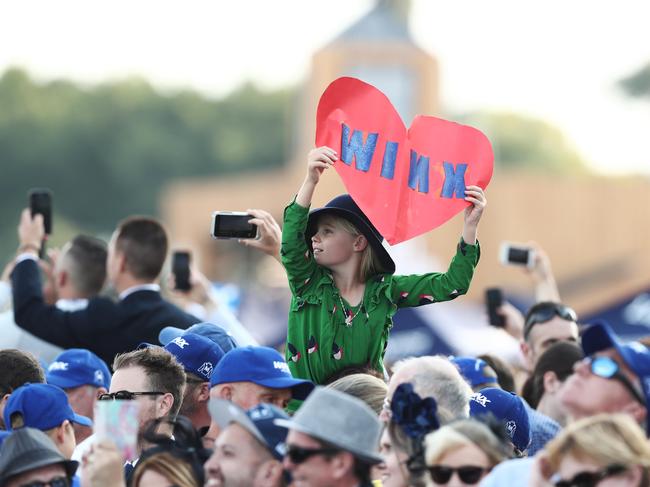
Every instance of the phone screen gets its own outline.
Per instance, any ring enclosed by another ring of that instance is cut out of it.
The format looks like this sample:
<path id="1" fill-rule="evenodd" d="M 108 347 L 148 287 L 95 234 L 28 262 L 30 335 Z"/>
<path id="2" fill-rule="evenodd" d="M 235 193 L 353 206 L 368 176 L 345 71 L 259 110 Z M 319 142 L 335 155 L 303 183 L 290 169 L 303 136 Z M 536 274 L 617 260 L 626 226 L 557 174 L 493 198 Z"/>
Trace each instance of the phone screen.
<path id="1" fill-rule="evenodd" d="M 52 229 L 52 194 L 49 190 L 43 189 L 34 189 L 29 192 L 29 203 L 32 217 L 37 214 L 41 214 L 43 217 L 45 233 L 50 236 Z"/>
<path id="2" fill-rule="evenodd" d="M 175 284 L 175 289 L 183 291 L 188 291 L 191 289 L 190 278 L 190 253 L 185 251 L 177 251 L 173 253 L 172 272 L 174 274 Z"/>
<path id="3" fill-rule="evenodd" d="M 97 401 L 95 406 L 94 419 L 94 433 L 98 439 L 108 439 L 114 442 L 122 453 L 123 458 L 126 462 L 138 458 L 137 442 L 138 438 L 139 420 L 139 401 L 111 400 L 109 401 Z"/>
<path id="4" fill-rule="evenodd" d="M 503 316 L 497 313 L 497 309 L 503 304 L 503 294 L 501 288 L 488 288 L 486 291 L 486 303 L 490 325 L 497 327 L 503 327 L 505 324 Z"/>
<path id="5" fill-rule="evenodd" d="M 252 217 L 253 215 L 241 214 L 216 213 L 214 219 L 213 236 L 216 238 L 225 238 L 252 239 L 257 237 L 257 226 L 248 222 Z"/>
<path id="6" fill-rule="evenodd" d="M 526 265 L 529 259 L 529 249 L 525 248 L 510 247 L 508 251 L 508 259 L 507 257 L 508 262 Z"/>

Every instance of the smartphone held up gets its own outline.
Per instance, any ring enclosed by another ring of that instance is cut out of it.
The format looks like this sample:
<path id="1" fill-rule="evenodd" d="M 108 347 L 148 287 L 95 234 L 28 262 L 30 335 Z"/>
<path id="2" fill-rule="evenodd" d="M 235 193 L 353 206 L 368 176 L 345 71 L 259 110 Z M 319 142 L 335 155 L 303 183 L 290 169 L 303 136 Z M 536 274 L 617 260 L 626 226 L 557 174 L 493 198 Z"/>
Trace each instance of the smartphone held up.
<path id="1" fill-rule="evenodd" d="M 485 294 L 485 301 L 489 320 L 489 324 L 495 327 L 505 327 L 505 321 L 503 316 L 499 314 L 497 310 L 503 305 L 503 293 L 501 288 L 487 288 Z"/>
<path id="2" fill-rule="evenodd" d="M 189 251 L 174 251 L 172 259 L 172 272 L 174 276 L 175 289 L 181 291 L 188 291 L 191 289 L 190 274 L 191 274 L 190 267 L 190 263 L 191 257 Z"/>
<path id="3" fill-rule="evenodd" d="M 530 269 L 534 267 L 535 259 L 535 250 L 532 248 L 521 244 L 517 244 L 509 242 L 502 242 L 500 247 L 499 258 L 500 262 L 504 265 L 524 266 Z"/>
<path id="4" fill-rule="evenodd" d="M 258 229 L 256 225 L 249 222 L 254 216 L 244 212 L 217 211 L 212 214 L 211 236 L 216 239 L 254 239 L 258 238 Z"/>
<path id="5" fill-rule="evenodd" d="M 30 190 L 28 194 L 29 198 L 29 205 L 32 218 L 33 217 L 38 214 L 42 215 L 44 224 L 45 234 L 49 236 L 52 232 L 52 193 L 49 189 L 41 188 L 35 188 Z"/>

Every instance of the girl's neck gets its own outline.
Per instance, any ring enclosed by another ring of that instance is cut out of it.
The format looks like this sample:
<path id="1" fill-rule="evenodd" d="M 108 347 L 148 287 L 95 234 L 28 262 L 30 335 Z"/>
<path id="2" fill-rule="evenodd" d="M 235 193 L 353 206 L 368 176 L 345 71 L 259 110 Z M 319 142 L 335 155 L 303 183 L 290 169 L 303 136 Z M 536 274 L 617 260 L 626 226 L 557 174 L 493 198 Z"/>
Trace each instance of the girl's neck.
<path id="1" fill-rule="evenodd" d="M 362 301 L 365 288 L 365 283 L 360 280 L 358 269 L 350 268 L 345 269 L 331 269 L 333 280 L 340 294 L 350 305 L 355 306 Z"/>

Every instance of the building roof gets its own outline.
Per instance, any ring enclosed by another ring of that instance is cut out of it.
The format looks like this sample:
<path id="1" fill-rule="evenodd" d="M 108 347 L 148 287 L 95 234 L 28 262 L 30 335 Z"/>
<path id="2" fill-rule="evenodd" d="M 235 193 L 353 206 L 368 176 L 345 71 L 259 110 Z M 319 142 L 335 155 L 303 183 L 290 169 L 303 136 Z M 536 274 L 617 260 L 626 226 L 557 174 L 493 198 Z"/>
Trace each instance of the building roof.
<path id="1" fill-rule="evenodd" d="M 331 44 L 342 42 L 387 42 L 402 41 L 410 44 L 414 44 L 408 25 L 409 2 L 404 0 L 378 0 L 375 5 L 370 11 L 354 24 L 347 29 L 331 42 Z"/>

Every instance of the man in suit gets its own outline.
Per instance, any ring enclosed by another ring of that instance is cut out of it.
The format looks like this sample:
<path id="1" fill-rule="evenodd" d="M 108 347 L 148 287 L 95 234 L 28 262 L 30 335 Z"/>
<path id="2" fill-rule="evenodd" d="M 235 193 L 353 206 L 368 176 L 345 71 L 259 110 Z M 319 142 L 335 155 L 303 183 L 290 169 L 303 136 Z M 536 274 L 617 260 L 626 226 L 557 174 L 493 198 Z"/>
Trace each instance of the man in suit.
<path id="1" fill-rule="evenodd" d="M 45 303 L 43 299 L 37 259 L 44 236 L 43 221 L 41 215 L 32 216 L 27 208 L 22 214 L 18 230 L 19 244 L 18 255 L 12 277 L 15 321 L 20 327 L 49 342 L 64 348 L 84 348 L 92 351 L 107 363 L 112 363 L 116 354 L 133 350 L 142 342 L 157 343 L 158 335 L 162 328 L 170 325 L 186 328 L 199 320 L 162 299 L 157 281 L 166 257 L 168 246 L 166 231 L 158 221 L 145 217 L 131 217 L 121 221 L 109 242 L 107 264 L 108 279 L 119 295 L 119 303 L 103 297 L 92 298 L 85 309 L 74 311 L 63 311 Z"/>

